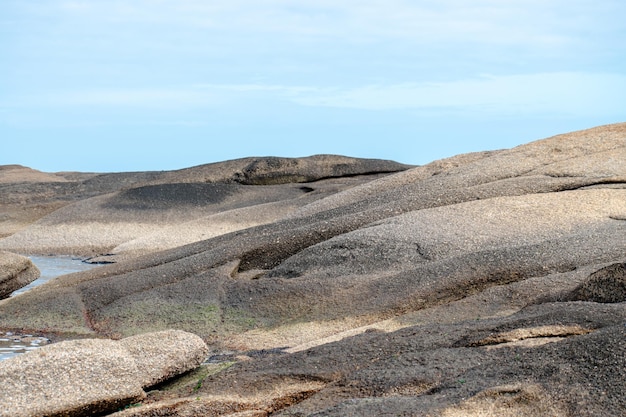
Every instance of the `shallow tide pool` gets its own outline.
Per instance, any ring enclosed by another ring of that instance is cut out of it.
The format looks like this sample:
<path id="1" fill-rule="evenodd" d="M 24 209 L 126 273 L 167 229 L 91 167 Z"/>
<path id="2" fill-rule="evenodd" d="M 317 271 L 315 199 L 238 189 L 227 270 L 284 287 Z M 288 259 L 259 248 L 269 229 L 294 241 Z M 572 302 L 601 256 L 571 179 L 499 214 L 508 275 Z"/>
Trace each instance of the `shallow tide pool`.
<path id="1" fill-rule="evenodd" d="M 40 277 L 28 285 L 14 292 L 11 296 L 15 296 L 25 292 L 54 278 L 62 275 L 92 269 L 99 265 L 85 263 L 82 259 L 66 256 L 28 256 L 31 260 L 39 269 L 41 273 Z"/>
<path id="2" fill-rule="evenodd" d="M 14 292 L 10 297 L 15 297 L 56 277 L 67 274 L 91 269 L 99 265 L 88 264 L 79 259 L 66 256 L 61 257 L 29 256 L 31 260 L 39 269 L 41 273 L 40 277 L 28 285 Z M 46 338 L 33 336 L 28 334 L 19 334 L 12 332 L 0 332 L 0 361 L 37 348 L 49 342 Z"/>

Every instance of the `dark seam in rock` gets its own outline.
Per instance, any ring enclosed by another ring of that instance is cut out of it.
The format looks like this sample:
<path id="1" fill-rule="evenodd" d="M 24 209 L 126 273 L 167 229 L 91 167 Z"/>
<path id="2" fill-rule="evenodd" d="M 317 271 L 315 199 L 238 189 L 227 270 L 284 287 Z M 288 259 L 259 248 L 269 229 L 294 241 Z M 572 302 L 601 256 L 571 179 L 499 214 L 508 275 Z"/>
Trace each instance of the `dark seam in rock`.
<path id="1" fill-rule="evenodd" d="M 415 244 L 417 253 L 424 259 L 427 260 L 431 260 L 431 257 L 428 255 L 426 253 L 423 249 L 420 244 L 416 242 Z"/>

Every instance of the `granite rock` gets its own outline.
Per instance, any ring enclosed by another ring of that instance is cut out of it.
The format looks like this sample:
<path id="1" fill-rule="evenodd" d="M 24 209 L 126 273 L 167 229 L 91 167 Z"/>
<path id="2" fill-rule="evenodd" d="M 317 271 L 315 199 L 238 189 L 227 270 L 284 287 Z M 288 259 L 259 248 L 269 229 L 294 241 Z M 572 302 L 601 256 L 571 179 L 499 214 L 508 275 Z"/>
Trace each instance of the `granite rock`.
<path id="1" fill-rule="evenodd" d="M 623 296 L 626 228 L 626 124 L 622 123 L 551 137 L 511 149 L 462 155 L 397 172 L 357 175 L 342 169 L 339 177 L 328 177 L 333 169 L 278 159 L 227 161 L 219 174 L 208 168 L 153 177 L 152 182 L 69 204 L 40 223 L 42 230 L 88 214 L 113 223 L 125 217 L 136 227 L 145 216 L 157 219 L 173 207 L 176 215 L 203 209 L 234 219 L 237 209 L 252 217 L 260 195 L 272 199 L 266 204 L 292 204 L 273 219 L 263 213 L 264 222 L 156 252 L 78 274 L 64 276 L 23 295 L 0 303 L 0 327 L 19 327 L 118 337 L 171 328 L 194 332 L 235 365 L 206 379 L 192 397 L 182 390 L 164 402 L 121 412 L 123 416 L 174 415 L 251 413 L 255 415 L 488 415 L 624 415 L 623 382 L 626 309 Z M 189 229 L 212 227 L 195 216 Z M 200 185 L 188 180 L 191 174 L 212 180 Z M 148 235 L 158 241 L 164 235 L 157 232 Z M 138 243 L 149 234 L 122 244 Z M 173 222 L 167 233 L 177 233 Z"/>
<path id="2" fill-rule="evenodd" d="M 0 251 L 0 299 L 8 297 L 15 291 L 27 285 L 39 277 L 40 272 L 36 266 L 27 258 L 23 256 L 8 252 Z"/>
<path id="3" fill-rule="evenodd" d="M 0 401 L 2 405 L 0 416 L 7 417 L 76 416 L 97 415 L 118 410 L 145 398 L 144 388 L 197 367 L 206 358 L 207 348 L 201 339 L 192 334 L 171 330 L 156 333 L 139 335 L 119 341 L 103 339 L 85 339 L 61 342 L 45 346 L 33 351 L 0 362 Z"/>

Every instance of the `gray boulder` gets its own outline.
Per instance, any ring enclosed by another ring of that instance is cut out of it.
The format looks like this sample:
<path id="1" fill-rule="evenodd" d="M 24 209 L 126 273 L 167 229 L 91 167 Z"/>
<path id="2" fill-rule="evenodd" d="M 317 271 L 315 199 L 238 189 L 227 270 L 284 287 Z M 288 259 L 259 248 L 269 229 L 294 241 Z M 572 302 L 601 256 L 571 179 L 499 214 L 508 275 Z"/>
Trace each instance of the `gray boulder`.
<path id="1" fill-rule="evenodd" d="M 126 340 L 87 339 L 61 342 L 43 347 L 34 351 L 0 362 L 0 402 L 2 406 L 0 417 L 78 416 L 100 414 L 114 411 L 145 398 L 144 388 L 197 367 L 207 356 L 207 347 L 198 336 L 180 331 L 169 330 L 160 332 L 135 336 Z"/>
<path id="2" fill-rule="evenodd" d="M 256 329 L 244 343 L 251 348 L 285 346 L 280 330 L 289 343 L 301 343 L 381 319 L 452 301 L 489 288 L 593 264 L 613 262 L 623 254 L 626 224 L 620 217 L 626 213 L 626 125 L 614 125 L 537 141 L 509 150 L 455 158 L 383 177 L 317 200 L 307 200 L 311 192 L 295 199 L 310 202 L 289 216 L 272 222 L 111 266 L 59 278 L 1 306 L 0 326 L 37 328 L 45 324 L 58 331 L 96 332 L 109 336 L 128 336 L 149 330 L 180 328 L 229 344 L 247 330 Z M 343 320 L 342 328 L 323 329 L 316 324 Z M 128 191 L 114 197 L 117 205 L 130 203 Z M 242 195 L 242 185 L 235 186 L 232 195 Z M 266 334 L 277 341 L 259 344 Z M 50 323 L 51 313 L 63 318 Z"/>
<path id="3" fill-rule="evenodd" d="M 27 285 L 39 277 L 40 272 L 34 264 L 26 257 L 4 251 L 0 251 L 0 299 L 8 297 L 13 292 Z"/>

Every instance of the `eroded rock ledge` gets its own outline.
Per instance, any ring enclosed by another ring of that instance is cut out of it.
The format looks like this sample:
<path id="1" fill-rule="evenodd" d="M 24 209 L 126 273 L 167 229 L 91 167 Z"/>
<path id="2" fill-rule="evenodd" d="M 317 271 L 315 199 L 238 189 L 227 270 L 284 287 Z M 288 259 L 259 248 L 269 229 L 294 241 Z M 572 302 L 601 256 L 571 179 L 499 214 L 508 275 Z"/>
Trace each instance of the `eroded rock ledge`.
<path id="1" fill-rule="evenodd" d="M 40 272 L 36 266 L 27 258 L 23 256 L 8 252 L 0 251 L 0 299 L 8 297 L 15 291 L 27 285 L 39 277 Z"/>

